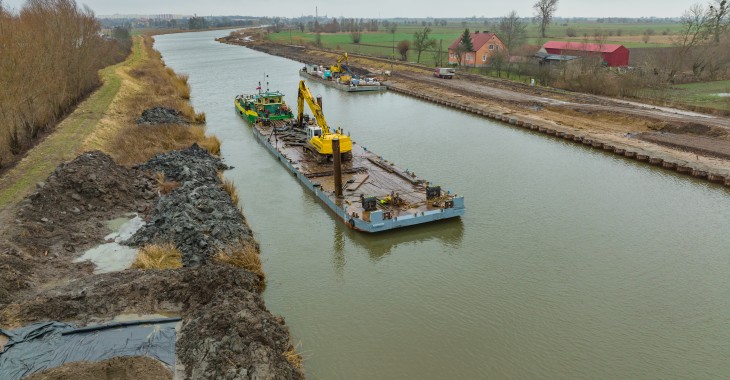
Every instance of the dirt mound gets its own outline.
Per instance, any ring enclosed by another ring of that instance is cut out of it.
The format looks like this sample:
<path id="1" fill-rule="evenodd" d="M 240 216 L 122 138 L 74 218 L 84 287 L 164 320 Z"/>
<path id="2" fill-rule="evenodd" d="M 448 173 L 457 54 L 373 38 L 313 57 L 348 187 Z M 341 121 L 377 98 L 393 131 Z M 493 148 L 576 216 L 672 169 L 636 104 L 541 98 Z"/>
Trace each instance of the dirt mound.
<path id="1" fill-rule="evenodd" d="M 183 255 L 184 266 L 198 265 L 203 263 L 220 249 L 242 238 L 246 239 L 251 236 L 251 231 L 248 227 L 242 214 L 232 202 L 216 174 L 218 170 L 226 168 L 219 158 L 213 156 L 196 144 L 189 148 L 181 151 L 174 151 L 156 156 L 138 168 L 164 173 L 166 179 L 181 182 L 182 186 L 174 190 L 168 195 L 161 198 L 152 212 L 148 223 L 126 242 L 127 244 L 139 246 L 150 243 L 162 244 L 168 242 L 173 242 Z"/>
<path id="2" fill-rule="evenodd" d="M 171 108 L 159 107 L 152 107 L 154 108 L 147 109 L 143 111 L 141 117 L 136 119 L 136 123 L 140 125 L 178 124 L 187 125 L 188 122 L 180 111 Z"/>
<path id="3" fill-rule="evenodd" d="M 282 319 L 274 316 L 267 310 L 258 292 L 260 285 L 258 277 L 243 269 L 212 263 L 201 267 L 159 271 L 132 270 L 99 275 L 47 290 L 24 301 L 9 305 L 1 314 L 3 325 L 15 320 L 32 321 L 46 320 L 51 314 L 55 319 L 78 321 L 82 324 L 105 319 L 124 313 L 181 313 L 183 324 L 176 348 L 179 361 L 185 366 L 186 377 L 210 379 L 229 378 L 288 379 L 301 379 L 303 375 L 281 355 L 290 348 L 288 331 Z"/>
<path id="4" fill-rule="evenodd" d="M 98 362 L 79 362 L 69 363 L 62 366 L 34 374 L 25 378 L 28 380 L 94 380 L 103 379 L 126 380 L 148 379 L 149 380 L 169 380 L 173 379 L 173 373 L 164 366 L 161 362 L 149 357 L 139 356 L 133 357 L 118 357 Z"/>
<path id="5" fill-rule="evenodd" d="M 21 203 L 17 216 L 20 231 L 15 238 L 16 243 L 35 252 L 44 252 L 59 254 L 64 251 L 75 252 L 77 248 L 98 242 L 109 231 L 101 222 L 131 212 L 145 212 L 151 208 L 156 197 L 153 180 L 142 171 L 126 168 L 115 164 L 111 157 L 99 151 L 95 151 L 82 154 L 72 161 L 60 165 L 45 181 L 37 184 L 38 190 Z"/>

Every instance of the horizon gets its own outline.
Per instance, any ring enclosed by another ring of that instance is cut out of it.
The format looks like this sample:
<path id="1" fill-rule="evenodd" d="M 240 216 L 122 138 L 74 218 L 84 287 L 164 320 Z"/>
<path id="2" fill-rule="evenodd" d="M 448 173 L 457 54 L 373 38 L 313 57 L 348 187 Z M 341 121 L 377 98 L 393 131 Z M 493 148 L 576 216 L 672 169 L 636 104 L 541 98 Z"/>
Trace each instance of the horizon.
<path id="1" fill-rule="evenodd" d="M 277 17 L 292 18 L 312 16 L 316 14 L 321 17 L 379 19 L 408 18 L 501 18 L 514 9 L 522 19 L 534 16 L 532 8 L 533 0 L 519 0 L 506 4 L 485 5 L 476 0 L 464 0 L 458 8 L 439 9 L 435 16 L 434 8 L 441 3 L 425 4 L 412 0 L 406 0 L 395 5 L 384 0 L 373 0 L 367 8 L 354 4 L 344 4 L 335 8 L 327 7 L 327 3 L 289 0 L 279 0 L 276 8 L 282 10 L 277 14 L 271 13 L 271 6 L 256 3 L 245 6 L 231 6 L 231 2 L 219 0 L 209 0 L 203 5 L 196 1 L 186 0 L 154 2 L 139 0 L 122 0 L 111 2 L 104 0 L 76 1 L 80 6 L 87 5 L 97 16 L 174 14 L 178 15 L 223 16 Z M 577 0 L 560 0 L 555 14 L 556 18 L 678 18 L 691 4 L 674 0 L 667 1 L 649 0 L 640 3 L 630 0 L 615 0 L 610 3 L 596 3 Z M 19 11 L 25 0 L 1 0 L 4 8 Z"/>

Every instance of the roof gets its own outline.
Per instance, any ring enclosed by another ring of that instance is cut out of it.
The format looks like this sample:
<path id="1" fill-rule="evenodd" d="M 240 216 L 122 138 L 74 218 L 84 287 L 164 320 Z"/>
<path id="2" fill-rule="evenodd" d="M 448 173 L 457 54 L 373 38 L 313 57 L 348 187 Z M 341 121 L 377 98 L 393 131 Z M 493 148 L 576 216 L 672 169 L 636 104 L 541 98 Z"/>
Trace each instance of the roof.
<path id="1" fill-rule="evenodd" d="M 472 51 L 478 51 L 485 43 L 495 35 L 494 33 L 484 32 L 474 31 L 476 32 L 470 33 L 473 49 Z M 461 34 L 447 49 L 455 50 L 458 46 L 461 41 Z"/>
<path id="2" fill-rule="evenodd" d="M 572 42 L 549 41 L 542 46 L 546 49 L 555 49 L 577 51 L 585 51 L 594 52 L 611 53 L 624 46 L 623 45 L 611 44 L 598 44 L 594 43 Z"/>

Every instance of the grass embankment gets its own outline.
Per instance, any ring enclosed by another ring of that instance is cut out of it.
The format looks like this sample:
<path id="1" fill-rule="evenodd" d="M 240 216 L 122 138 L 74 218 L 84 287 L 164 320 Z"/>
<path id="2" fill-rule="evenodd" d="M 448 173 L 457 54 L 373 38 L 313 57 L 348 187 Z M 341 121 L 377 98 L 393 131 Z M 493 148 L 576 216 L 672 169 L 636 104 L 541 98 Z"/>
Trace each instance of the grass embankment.
<path id="1" fill-rule="evenodd" d="M 159 53 L 152 46 L 152 38 L 148 36 L 135 37 L 135 55 L 142 57 L 138 63 L 118 73 L 124 80 L 125 85 L 120 94 L 120 99 L 111 106 L 105 118 L 100 121 L 97 131 L 86 139 L 84 146 L 86 150 L 97 149 L 107 152 L 120 164 L 131 165 L 146 161 L 157 153 L 186 147 L 195 142 L 204 147 L 214 154 L 220 154 L 220 143 L 217 138 L 205 136 L 205 113 L 196 114 L 189 102 L 190 92 L 187 75 L 177 74 L 171 69 L 164 66 Z M 135 120 L 144 110 L 152 107 L 165 107 L 175 109 L 181 112 L 183 116 L 194 124 L 189 126 L 173 124 L 148 126 L 137 126 Z"/>
<path id="2" fill-rule="evenodd" d="M 178 125 L 155 126 L 140 128 L 133 121 L 144 109 L 154 106 L 164 106 L 180 110 L 185 117 L 197 123 L 205 122 L 205 114 L 196 114 L 189 102 L 190 92 L 186 75 L 177 75 L 163 64 L 157 51 L 152 48 L 152 37 L 134 37 L 132 52 L 124 62 L 105 68 L 99 72 L 104 84 L 78 106 L 76 110 L 59 124 L 55 131 L 28 153 L 26 157 L 0 179 L 0 209 L 20 200 L 34 188 L 35 184 L 43 180 L 62 162 L 72 159 L 83 151 L 98 149 L 110 154 L 118 163 L 130 165 L 144 161 L 156 154 L 168 150 L 182 148 L 196 142 L 215 154 L 219 154 L 220 142 L 214 137 L 206 137 L 203 125 L 182 126 Z"/>
<path id="3" fill-rule="evenodd" d="M 53 133 L 46 138 L 29 152 L 16 166 L 0 178 L 0 209 L 21 199 L 32 190 L 36 183 L 44 180 L 56 167 L 59 163 L 72 159 L 82 151 L 83 142 L 95 129 L 100 121 L 104 116 L 121 87 L 122 81 L 119 71 L 137 64 L 141 59 L 141 50 L 136 42 L 132 53 L 127 60 L 101 70 L 100 75 L 103 81 L 103 85 L 78 106 L 76 110 L 59 124 Z"/>

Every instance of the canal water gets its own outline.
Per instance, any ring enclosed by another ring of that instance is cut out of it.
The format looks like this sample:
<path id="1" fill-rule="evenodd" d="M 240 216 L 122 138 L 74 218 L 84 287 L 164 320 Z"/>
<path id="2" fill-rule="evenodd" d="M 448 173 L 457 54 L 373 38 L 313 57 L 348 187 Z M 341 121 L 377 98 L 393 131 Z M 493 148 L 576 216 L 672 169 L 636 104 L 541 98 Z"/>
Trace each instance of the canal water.
<path id="1" fill-rule="evenodd" d="M 166 63 L 180 73 L 189 73 L 194 108 L 207 114 L 208 131 L 222 139 L 222 156 L 234 168 L 224 174 L 238 185 L 245 214 L 259 241 L 268 282 L 264 297 L 271 311 L 284 317 L 304 358 L 306 375 L 314 379 L 647 378 L 724 378 L 730 375 L 730 193 L 726 189 L 584 147 L 392 93 L 348 94 L 309 82 L 312 93 L 322 95 L 328 124 L 346 129 L 357 142 L 427 179 L 466 197 L 467 215 L 457 220 L 369 236 L 346 229 L 255 138 L 233 109 L 235 95 L 254 92 L 258 83 L 288 95 L 289 104 L 295 107 L 300 63 L 213 41 L 225 31 L 158 36 L 156 45 Z"/>

